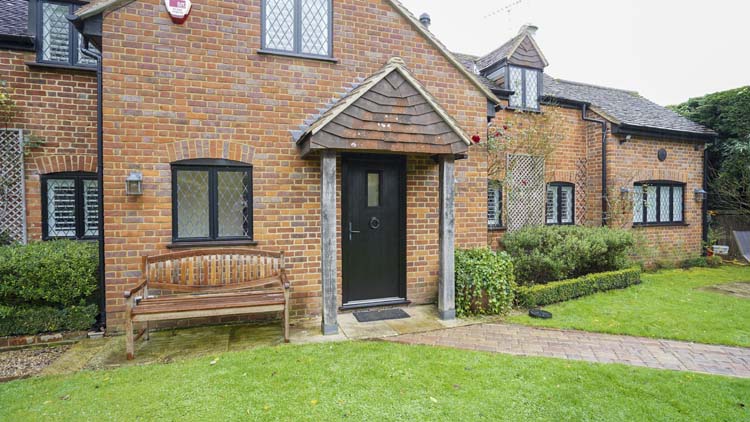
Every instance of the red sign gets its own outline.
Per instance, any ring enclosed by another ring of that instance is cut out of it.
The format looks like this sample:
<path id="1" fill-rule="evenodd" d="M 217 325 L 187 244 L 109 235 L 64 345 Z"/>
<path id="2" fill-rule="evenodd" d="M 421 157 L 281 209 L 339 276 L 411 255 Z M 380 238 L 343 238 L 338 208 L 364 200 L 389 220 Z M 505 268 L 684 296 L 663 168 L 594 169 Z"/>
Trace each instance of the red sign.
<path id="1" fill-rule="evenodd" d="M 180 24 L 184 23 L 187 19 L 191 10 L 192 5 L 191 0 L 164 0 L 165 5 L 168 12 L 174 23 Z"/>

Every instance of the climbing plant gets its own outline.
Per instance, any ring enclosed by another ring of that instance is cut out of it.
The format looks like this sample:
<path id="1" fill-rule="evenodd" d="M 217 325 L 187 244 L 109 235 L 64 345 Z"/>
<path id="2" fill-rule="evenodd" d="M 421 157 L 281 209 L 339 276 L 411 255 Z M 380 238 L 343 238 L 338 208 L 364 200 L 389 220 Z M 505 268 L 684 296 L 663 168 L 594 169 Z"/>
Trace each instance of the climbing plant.
<path id="1" fill-rule="evenodd" d="M 7 86 L 7 82 L 3 80 L 0 80 L 0 127 L 7 128 L 14 116 L 16 111 L 16 105 Z"/>

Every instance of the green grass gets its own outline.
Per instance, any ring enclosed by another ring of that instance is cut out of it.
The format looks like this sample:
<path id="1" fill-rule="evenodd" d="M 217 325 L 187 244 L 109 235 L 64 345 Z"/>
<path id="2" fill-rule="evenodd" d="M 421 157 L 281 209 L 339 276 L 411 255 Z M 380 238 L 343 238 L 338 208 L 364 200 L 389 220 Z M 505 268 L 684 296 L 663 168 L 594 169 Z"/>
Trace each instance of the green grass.
<path id="1" fill-rule="evenodd" d="M 173 364 L 123 368 L 112 371 L 84 372 L 72 375 L 23 380 L 0 385 L 0 421 L 60 420 L 67 421 L 141 420 L 178 421 L 270 420 L 372 420 L 470 420 L 555 421 L 566 420 L 633 421 L 657 419 L 663 421 L 727 421 L 750 420 L 750 380 L 613 365 L 604 365 L 544 358 L 530 358 L 420 346 L 410 346 L 379 342 L 348 342 L 344 343 L 266 348 L 221 355 L 215 365 L 210 365 L 211 358 L 201 358 Z"/>
<path id="2" fill-rule="evenodd" d="M 583 330 L 589 331 L 691 341 L 696 342 L 750 347 L 750 299 L 735 297 L 699 289 L 706 286 L 741 281 L 750 281 L 750 267 L 724 266 L 716 269 L 698 268 L 687 270 L 670 270 L 642 276 L 643 284 L 625 289 L 606 292 L 571 301 L 544 307 L 554 314 L 551 320 L 532 319 L 526 315 L 512 317 L 509 321 L 530 325 Z"/>

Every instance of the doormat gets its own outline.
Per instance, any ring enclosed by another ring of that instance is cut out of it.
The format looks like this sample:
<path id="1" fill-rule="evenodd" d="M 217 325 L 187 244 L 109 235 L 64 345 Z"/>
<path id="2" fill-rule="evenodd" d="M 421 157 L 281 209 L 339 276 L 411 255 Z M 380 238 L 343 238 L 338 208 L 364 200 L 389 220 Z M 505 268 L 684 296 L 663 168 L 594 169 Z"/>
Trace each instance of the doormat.
<path id="1" fill-rule="evenodd" d="M 389 309 L 376 311 L 362 311 L 352 313 L 358 322 L 370 322 L 387 320 L 400 319 L 410 318 L 410 315 L 402 309 L 398 308 Z"/>

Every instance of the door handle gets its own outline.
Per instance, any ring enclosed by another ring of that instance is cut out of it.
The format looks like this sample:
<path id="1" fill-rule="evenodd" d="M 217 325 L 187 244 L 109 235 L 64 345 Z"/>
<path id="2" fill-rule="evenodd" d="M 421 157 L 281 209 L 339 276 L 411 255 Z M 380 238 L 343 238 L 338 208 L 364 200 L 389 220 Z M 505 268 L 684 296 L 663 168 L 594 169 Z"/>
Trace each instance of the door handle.
<path id="1" fill-rule="evenodd" d="M 353 227 L 352 222 L 349 222 L 349 239 L 351 242 L 352 238 L 352 234 L 358 234 L 362 232 L 353 230 Z"/>

